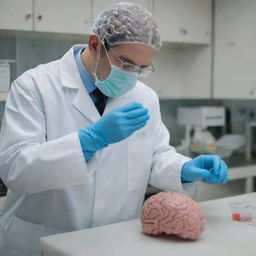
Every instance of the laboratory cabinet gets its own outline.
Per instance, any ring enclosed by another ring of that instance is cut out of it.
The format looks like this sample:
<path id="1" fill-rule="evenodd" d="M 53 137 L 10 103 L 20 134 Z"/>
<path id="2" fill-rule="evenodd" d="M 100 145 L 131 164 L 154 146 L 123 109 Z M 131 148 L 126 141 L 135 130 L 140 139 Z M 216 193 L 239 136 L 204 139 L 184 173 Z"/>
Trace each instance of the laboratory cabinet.
<path id="1" fill-rule="evenodd" d="M 126 0 L 132 2 L 136 2 L 142 5 L 153 13 L 157 21 L 163 42 L 163 46 L 154 59 L 152 63 L 156 66 L 156 71 L 148 77 L 140 79 L 154 89 L 161 99 L 207 99 L 211 97 L 211 17 L 211 0 Z M 91 25 L 93 21 L 101 11 L 110 5 L 122 1 L 120 0 L 76 0 L 72 1 L 64 0 L 0 0 L 1 5 L 0 14 L 0 30 L 26 30 L 40 32 L 52 32 L 51 37 L 60 33 L 66 36 L 70 33 L 70 36 L 89 34 Z M 18 51 L 21 56 L 17 63 L 19 73 L 22 60 L 25 58 L 22 51 Z M 44 35 L 49 35 L 46 33 L 35 33 L 36 38 Z M 35 64 L 44 62 L 39 58 Z M 9 13 L 13 13 L 12 18 L 9 19 Z M 12 9 L 19 10 L 14 14 Z"/>
<path id="2" fill-rule="evenodd" d="M 35 18 L 35 31 L 50 32 L 68 33 L 81 34 L 89 34 L 92 22 L 91 0 L 53 0 L 34 0 Z"/>
<path id="3" fill-rule="evenodd" d="M 18 30 L 31 31 L 33 27 L 33 0 L 0 0 L 0 29 L 13 30 Z"/>
<path id="4" fill-rule="evenodd" d="M 211 43 L 212 37 L 212 31 L 211 27 L 212 21 L 212 0 L 154 0 L 149 3 L 156 20 L 163 42 L 163 46 L 154 58 L 153 63 L 156 69 L 149 77 L 140 79 L 154 89 L 157 93 L 160 99 L 208 99 L 212 97 L 211 78 L 211 61 L 212 47 Z"/>
<path id="5" fill-rule="evenodd" d="M 121 0 L 72 0 L 5 0 L 0 0 L 0 29 L 17 30 L 45 32 L 84 34 L 90 33 L 90 28 L 93 21 L 102 10 L 115 3 L 123 1 Z M 153 13 L 158 24 L 162 37 L 163 41 L 183 43 L 210 44 L 211 38 L 211 0 L 125 0 L 127 1 L 139 3 Z"/>
<path id="6" fill-rule="evenodd" d="M 204 44 L 210 44 L 211 40 L 211 27 L 212 5 L 212 0 L 154 0 L 153 7 L 153 13 L 157 22 L 158 23 L 162 38 L 164 41 L 173 42 L 187 43 Z"/>
<path id="7" fill-rule="evenodd" d="M 99 0 L 93 0 L 93 17 L 96 18 L 99 13 L 103 10 L 110 6 L 112 4 L 118 3 L 120 2 L 124 2 L 124 0 L 103 0 L 105 1 Z M 152 1 L 154 0 L 125 0 L 125 2 L 134 2 L 139 4 L 143 6 L 149 10 L 152 11 Z"/>
<path id="8" fill-rule="evenodd" d="M 207 99 L 211 98 L 211 46 L 187 45 L 183 47 L 180 46 L 174 47 L 170 44 L 164 44 L 158 53 L 157 52 L 153 60 L 153 64 L 155 68 L 155 72 L 144 78 L 139 79 L 156 91 L 160 99 Z"/>
<path id="9" fill-rule="evenodd" d="M 214 98 L 226 98 L 249 99 L 256 99 L 256 74 L 255 70 L 256 64 L 256 29 L 256 0 L 215 0 L 215 11 L 216 15 L 215 20 L 215 43 L 214 66 Z"/>
<path id="10" fill-rule="evenodd" d="M 89 34 L 92 22 L 92 13 L 91 0 L 53 0 L 0 0 L 0 29 L 46 32 L 66 33 L 81 34 Z"/>

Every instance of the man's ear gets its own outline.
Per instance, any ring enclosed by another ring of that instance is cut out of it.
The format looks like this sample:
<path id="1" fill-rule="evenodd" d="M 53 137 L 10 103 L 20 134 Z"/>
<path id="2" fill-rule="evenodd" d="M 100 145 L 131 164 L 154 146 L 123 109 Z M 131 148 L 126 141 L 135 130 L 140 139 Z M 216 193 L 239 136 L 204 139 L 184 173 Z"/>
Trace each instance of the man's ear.
<path id="1" fill-rule="evenodd" d="M 93 55 L 97 55 L 99 52 L 101 48 L 101 43 L 99 37 L 95 34 L 91 34 L 88 39 L 88 48 L 91 54 Z"/>

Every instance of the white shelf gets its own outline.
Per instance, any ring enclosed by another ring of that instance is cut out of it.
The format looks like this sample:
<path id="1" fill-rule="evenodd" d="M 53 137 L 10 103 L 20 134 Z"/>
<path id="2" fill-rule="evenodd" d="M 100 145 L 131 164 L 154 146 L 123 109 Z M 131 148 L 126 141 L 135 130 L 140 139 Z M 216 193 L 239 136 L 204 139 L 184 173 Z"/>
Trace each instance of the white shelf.
<path id="1" fill-rule="evenodd" d="M 0 101 L 6 101 L 8 94 L 8 92 L 0 92 Z"/>

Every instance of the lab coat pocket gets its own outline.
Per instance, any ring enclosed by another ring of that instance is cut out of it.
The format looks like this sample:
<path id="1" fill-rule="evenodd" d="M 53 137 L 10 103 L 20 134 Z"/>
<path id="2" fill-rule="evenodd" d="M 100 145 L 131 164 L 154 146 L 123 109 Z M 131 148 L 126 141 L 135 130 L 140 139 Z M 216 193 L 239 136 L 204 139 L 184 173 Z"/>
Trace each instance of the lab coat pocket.
<path id="1" fill-rule="evenodd" d="M 135 140 L 137 141 L 132 141 L 128 143 L 128 189 L 131 190 L 141 190 L 146 189 L 148 182 L 150 174 L 151 169 L 152 157 L 152 144 L 150 140 Z"/>

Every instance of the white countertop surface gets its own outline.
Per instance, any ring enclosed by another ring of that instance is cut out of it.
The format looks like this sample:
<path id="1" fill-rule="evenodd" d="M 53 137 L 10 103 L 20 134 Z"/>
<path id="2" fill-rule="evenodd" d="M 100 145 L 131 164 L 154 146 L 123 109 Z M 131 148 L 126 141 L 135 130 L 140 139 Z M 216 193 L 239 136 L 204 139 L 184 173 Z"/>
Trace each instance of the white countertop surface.
<path id="1" fill-rule="evenodd" d="M 155 255 L 164 256 L 222 256 L 256 256 L 256 226 L 252 226 L 245 223 L 233 221 L 231 217 L 230 209 L 228 203 L 234 201 L 256 199 L 256 193 L 252 193 L 239 196 L 203 202 L 200 204 L 204 211 L 206 218 L 206 230 L 199 240 L 195 241 L 187 241 L 180 239 L 166 236 L 156 237 L 149 236 L 142 233 L 139 219 L 130 221 L 114 224 L 78 231 L 49 236 L 41 239 L 41 244 L 45 255 L 50 256 L 111 256 L 151 256 Z"/>

